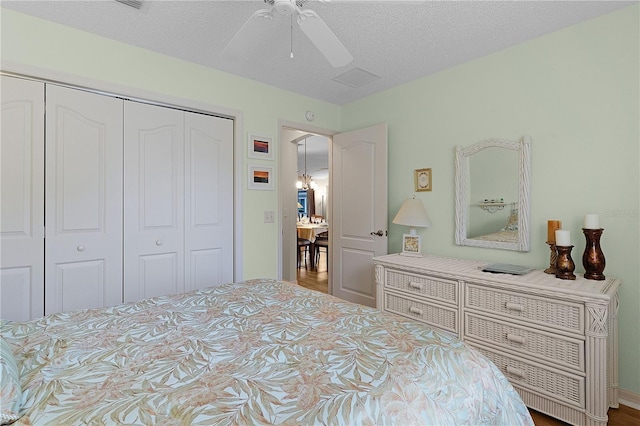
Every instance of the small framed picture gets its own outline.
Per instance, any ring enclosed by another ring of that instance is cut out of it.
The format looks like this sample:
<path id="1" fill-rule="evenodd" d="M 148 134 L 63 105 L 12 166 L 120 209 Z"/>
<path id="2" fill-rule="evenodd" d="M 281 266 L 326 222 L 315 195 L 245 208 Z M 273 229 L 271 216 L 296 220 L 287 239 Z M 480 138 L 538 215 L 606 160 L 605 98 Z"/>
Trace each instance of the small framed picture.
<path id="1" fill-rule="evenodd" d="M 425 168 L 423 169 L 419 169 L 415 170 L 415 192 L 429 191 L 433 190 L 432 189 L 432 172 L 431 168 Z"/>
<path id="2" fill-rule="evenodd" d="M 273 168 L 269 167 L 265 167 L 256 165 L 248 165 L 248 190 L 274 190 L 274 181 Z"/>
<path id="3" fill-rule="evenodd" d="M 272 138 L 257 135 L 253 134 L 249 134 L 248 141 L 248 157 L 256 159 L 273 160 L 274 158 L 274 148 Z"/>
<path id="4" fill-rule="evenodd" d="M 402 247 L 403 249 L 401 254 L 405 256 L 422 257 L 421 248 L 421 238 L 419 235 L 407 234 L 403 234 L 403 242 Z"/>

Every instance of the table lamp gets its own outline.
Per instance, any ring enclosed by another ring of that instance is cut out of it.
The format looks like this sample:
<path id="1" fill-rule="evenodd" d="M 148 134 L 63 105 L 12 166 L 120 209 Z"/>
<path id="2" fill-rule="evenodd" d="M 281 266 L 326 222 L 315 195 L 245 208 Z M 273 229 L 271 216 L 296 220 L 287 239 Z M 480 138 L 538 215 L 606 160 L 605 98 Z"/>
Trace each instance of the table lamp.
<path id="1" fill-rule="evenodd" d="M 416 227 L 428 227 L 432 225 L 422 201 L 414 198 L 415 196 L 404 202 L 400 209 L 394 218 L 392 222 L 396 224 L 408 226 L 410 229 L 409 234 L 403 234 L 403 249 L 401 255 L 418 257 L 422 257 L 421 250 L 421 237 L 416 232 Z"/>

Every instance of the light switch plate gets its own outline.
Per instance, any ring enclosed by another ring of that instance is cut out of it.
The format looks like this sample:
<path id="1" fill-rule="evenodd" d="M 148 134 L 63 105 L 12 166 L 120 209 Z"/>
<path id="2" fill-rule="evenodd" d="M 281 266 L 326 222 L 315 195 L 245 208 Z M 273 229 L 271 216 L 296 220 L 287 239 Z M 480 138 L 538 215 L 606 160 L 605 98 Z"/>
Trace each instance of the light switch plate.
<path id="1" fill-rule="evenodd" d="M 264 223 L 274 223 L 274 212 L 272 211 L 264 211 Z"/>

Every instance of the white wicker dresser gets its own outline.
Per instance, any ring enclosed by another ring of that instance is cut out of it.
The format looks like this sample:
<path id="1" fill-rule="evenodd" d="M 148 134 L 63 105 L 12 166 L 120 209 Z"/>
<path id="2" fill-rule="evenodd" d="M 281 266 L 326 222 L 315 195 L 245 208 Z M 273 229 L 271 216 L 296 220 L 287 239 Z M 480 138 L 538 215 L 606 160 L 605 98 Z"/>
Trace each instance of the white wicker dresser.
<path id="1" fill-rule="evenodd" d="M 618 407 L 618 339 L 617 320 L 619 279 L 611 278 L 601 281 L 587 280 L 580 276 L 574 281 L 562 280 L 538 270 L 522 275 L 494 274 L 482 271 L 487 262 L 431 256 L 416 258 L 394 254 L 374 258 L 378 308 L 427 323 L 455 334 L 492 360 L 516 388 L 527 406 L 572 424 L 585 425 L 606 425 L 608 407 Z"/>

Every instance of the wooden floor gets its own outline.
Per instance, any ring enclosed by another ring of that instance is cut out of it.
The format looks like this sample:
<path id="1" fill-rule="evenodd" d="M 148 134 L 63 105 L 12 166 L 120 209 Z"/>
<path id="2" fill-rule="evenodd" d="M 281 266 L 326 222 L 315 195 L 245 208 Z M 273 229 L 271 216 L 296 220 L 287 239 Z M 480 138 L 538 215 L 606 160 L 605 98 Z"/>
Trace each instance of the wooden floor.
<path id="1" fill-rule="evenodd" d="M 619 409 L 610 408 L 608 412 L 608 426 L 640 426 L 640 411 L 623 405 L 620 405 Z M 550 417 L 532 410 L 529 410 L 536 426 L 562 426 L 567 425 L 567 423 Z"/>
<path id="2" fill-rule="evenodd" d="M 306 269 L 303 262 L 302 267 L 297 270 L 297 280 L 298 284 L 306 288 L 319 291 L 324 293 L 328 293 L 328 274 L 324 252 L 322 252 L 317 271 Z M 609 419 L 608 426 L 640 426 L 640 411 L 621 405 L 619 409 L 610 409 L 608 413 Z M 533 419 L 536 426 L 564 426 L 568 424 L 566 423 L 538 412 L 530 410 Z"/>
<path id="3" fill-rule="evenodd" d="M 317 270 L 313 270 L 305 268 L 305 264 L 303 260 L 302 265 L 297 271 L 297 280 L 298 284 L 306 288 L 307 288 L 325 293 L 328 293 L 328 275 L 326 259 L 326 254 L 322 250 L 317 266 Z M 311 266 L 310 265 L 307 260 L 307 266 Z"/>

